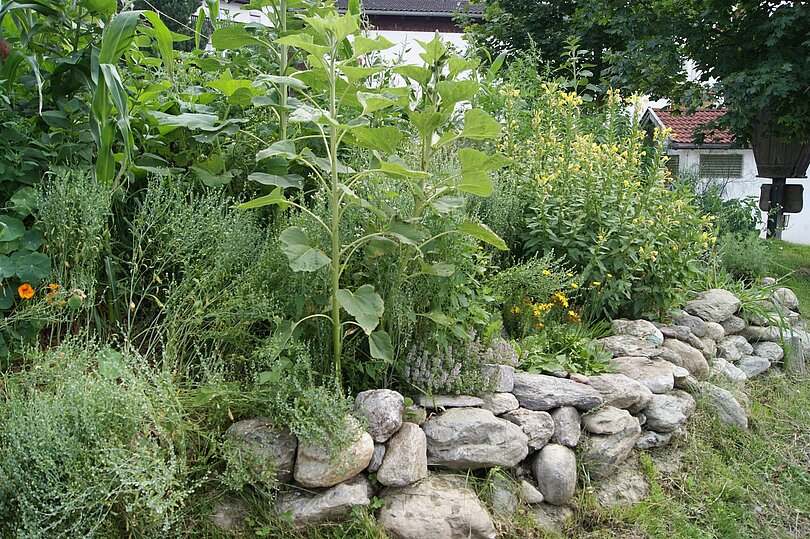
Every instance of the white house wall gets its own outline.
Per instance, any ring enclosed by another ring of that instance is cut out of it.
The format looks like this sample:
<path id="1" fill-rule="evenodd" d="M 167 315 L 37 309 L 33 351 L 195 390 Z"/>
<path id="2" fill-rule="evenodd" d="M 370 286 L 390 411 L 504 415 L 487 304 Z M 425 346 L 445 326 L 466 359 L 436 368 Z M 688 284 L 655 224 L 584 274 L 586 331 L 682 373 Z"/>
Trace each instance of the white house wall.
<path id="1" fill-rule="evenodd" d="M 757 177 L 757 171 L 753 153 L 751 149 L 725 150 L 670 150 L 669 153 L 679 155 L 679 170 L 682 175 L 690 171 L 699 172 L 700 155 L 713 154 L 718 155 L 741 154 L 743 158 L 743 173 L 741 178 L 728 179 L 724 195 L 724 199 L 754 197 L 759 201 L 761 185 L 770 183 L 770 179 Z M 810 181 L 804 180 L 789 179 L 787 184 L 802 183 L 805 187 L 803 212 L 796 214 L 789 214 L 788 224 L 782 234 L 782 239 L 793 243 L 810 244 Z M 764 223 L 767 217 L 766 212 L 761 212 L 761 217 Z"/>

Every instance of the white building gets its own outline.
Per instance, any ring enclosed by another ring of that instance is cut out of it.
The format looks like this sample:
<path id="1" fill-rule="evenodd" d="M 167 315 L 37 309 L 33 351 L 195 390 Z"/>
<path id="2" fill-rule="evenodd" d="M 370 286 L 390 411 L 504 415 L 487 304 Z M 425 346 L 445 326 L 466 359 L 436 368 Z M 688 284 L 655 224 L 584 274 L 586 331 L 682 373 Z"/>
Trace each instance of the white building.
<path id="1" fill-rule="evenodd" d="M 716 120 L 725 112 L 721 109 L 701 109 L 692 114 L 674 114 L 668 109 L 649 108 L 642 119 L 643 124 L 670 129 L 670 136 L 666 144 L 667 154 L 671 157 L 668 165 L 673 172 L 681 175 L 689 173 L 699 174 L 702 181 L 719 181 L 725 183 L 725 199 L 754 197 L 759 201 L 761 185 L 771 183 L 771 179 L 758 177 L 753 151 L 750 147 L 735 148 L 733 139 L 729 133 L 722 131 L 707 132 L 704 126 L 709 122 Z M 801 213 L 786 214 L 787 223 L 781 238 L 792 243 L 810 244 L 810 189 L 804 189 L 804 207 Z M 810 185 L 807 180 L 789 178 L 787 184 Z M 695 143 L 696 133 L 704 133 L 704 141 Z M 760 212 L 764 223 L 767 217 L 766 212 Z"/>

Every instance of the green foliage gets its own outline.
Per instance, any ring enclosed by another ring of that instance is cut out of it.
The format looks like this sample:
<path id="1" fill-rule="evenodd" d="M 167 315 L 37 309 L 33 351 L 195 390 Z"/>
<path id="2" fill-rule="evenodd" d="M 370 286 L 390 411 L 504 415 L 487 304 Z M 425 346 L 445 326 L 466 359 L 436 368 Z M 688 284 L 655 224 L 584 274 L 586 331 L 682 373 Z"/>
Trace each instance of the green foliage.
<path id="1" fill-rule="evenodd" d="M 601 346 L 595 343 L 594 339 L 606 336 L 610 333 L 608 324 L 600 321 L 591 325 L 573 322 L 565 323 L 558 321 L 546 324 L 543 328 L 522 340 L 519 348 L 523 361 L 520 367 L 527 372 L 542 373 L 566 372 L 593 375 L 609 372 L 613 369 L 612 354 Z"/>
<path id="2" fill-rule="evenodd" d="M 767 273 L 771 257 L 771 249 L 769 244 L 764 240 L 760 238 L 758 233 L 751 233 L 747 234 L 725 234 L 718 239 L 719 249 L 719 256 L 724 268 L 736 277 L 746 279 L 750 281 L 763 276 Z"/>
<path id="3" fill-rule="evenodd" d="M 726 190 L 729 180 L 707 180 L 700 178 L 698 170 L 691 170 L 673 179 L 673 184 L 687 189 L 690 193 L 694 193 L 694 202 L 703 214 L 714 216 L 715 224 L 718 234 L 748 234 L 756 232 L 763 224 L 761 220 L 756 198 L 750 197 L 739 199 L 734 198 L 726 199 Z"/>
<path id="4" fill-rule="evenodd" d="M 7 376 L 4 380 L 5 397 L 0 408 L 0 531 L 7 537 L 119 537 L 125 534 L 153 536 L 171 531 L 192 488 L 184 458 L 183 413 L 177 400 L 177 389 L 167 374 L 153 371 L 141 358 L 123 354 L 111 348 L 92 345 L 86 347 L 71 341 L 36 358 L 37 369 Z"/>
<path id="5" fill-rule="evenodd" d="M 514 96 L 506 102 L 508 116 L 510 108 L 518 108 L 505 139 L 504 152 L 514 160 L 508 174 L 518 178 L 504 181 L 501 186 L 515 189 L 527 203 L 523 249 L 525 253 L 554 254 L 561 257 L 581 275 L 582 299 L 591 314 L 610 317 L 618 315 L 634 317 L 662 312 L 679 299 L 680 292 L 691 282 L 699 268 L 698 263 L 713 241 L 712 224 L 692 207 L 688 194 L 670 189 L 660 151 L 654 150 L 648 155 L 636 115 L 628 115 L 622 110 L 624 100 L 614 92 L 600 110 L 585 114 L 579 109 L 582 101 L 576 94 L 563 92 L 554 84 L 547 83 L 529 109 Z M 517 196 L 508 191 L 502 197 Z"/>

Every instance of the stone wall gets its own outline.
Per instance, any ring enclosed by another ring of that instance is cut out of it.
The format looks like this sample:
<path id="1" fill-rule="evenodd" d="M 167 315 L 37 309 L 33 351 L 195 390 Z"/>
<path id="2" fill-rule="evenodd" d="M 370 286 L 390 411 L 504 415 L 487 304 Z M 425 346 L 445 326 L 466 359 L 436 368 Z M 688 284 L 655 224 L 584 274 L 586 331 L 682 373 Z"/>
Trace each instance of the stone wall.
<path id="1" fill-rule="evenodd" d="M 560 373 L 554 376 L 516 372 L 511 366 L 488 366 L 497 378 L 497 392 L 481 396 L 416 396 L 415 405 L 406 409 L 404 396 L 392 390 L 368 390 L 356 396 L 355 411 L 368 425 L 350 445 L 334 456 L 322 448 L 299 444 L 289 433 L 272 429 L 261 419 L 236 422 L 225 435 L 240 446 L 256 474 L 272 470 L 278 480 L 297 486 L 279 493 L 274 508 L 298 526 L 345 518 L 353 506 L 369 506 L 374 496 L 384 502 L 376 517 L 392 538 L 403 539 L 493 538 L 497 536 L 491 515 L 458 471 L 498 468 L 511 470 L 517 482 L 495 481 L 491 491 L 491 508 L 502 516 L 514 511 L 519 503 L 528 504 L 542 528 L 555 529 L 574 513 L 569 505 L 578 484 L 577 466 L 581 463 L 596 487 L 596 497 L 602 506 L 637 502 L 648 493 L 648 485 L 635 463 L 635 452 L 663 446 L 682 434 L 699 398 L 715 411 L 722 422 L 747 429 L 745 382 L 784 362 L 782 342 L 792 342 L 796 367 L 810 351 L 810 337 L 798 313 L 797 296 L 785 287 L 743 313 L 740 300 L 728 291 L 716 289 L 701 294 L 666 326 L 643 320 L 614 320 L 612 336 L 599 340 L 614 356 L 615 372 L 589 377 Z M 226 529 L 236 527 L 245 508 L 223 501 L 213 518 Z M 346 429 L 358 428 L 349 418 Z"/>

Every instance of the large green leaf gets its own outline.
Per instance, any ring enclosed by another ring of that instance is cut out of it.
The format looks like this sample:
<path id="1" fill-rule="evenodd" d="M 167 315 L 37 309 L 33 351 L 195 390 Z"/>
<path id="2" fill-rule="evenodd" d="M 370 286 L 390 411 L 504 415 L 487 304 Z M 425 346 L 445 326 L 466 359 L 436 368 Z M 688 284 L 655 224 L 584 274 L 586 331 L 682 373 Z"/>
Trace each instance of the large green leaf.
<path id="1" fill-rule="evenodd" d="M 386 50 L 394 46 L 394 44 L 382 35 L 372 39 L 361 35 L 357 35 L 354 40 L 354 44 L 355 54 L 358 56 L 364 55 L 374 51 Z"/>
<path id="2" fill-rule="evenodd" d="M 442 99 L 441 107 L 445 110 L 453 110 L 456 104 L 458 103 L 472 100 L 478 90 L 479 86 L 477 82 L 469 80 L 463 80 L 459 81 L 441 81 L 435 86 Z"/>
<path id="3" fill-rule="evenodd" d="M 376 111 L 396 105 L 398 100 L 394 97 L 393 99 L 381 94 L 360 91 L 356 94 L 358 100 L 363 107 L 362 115 L 370 115 Z"/>
<path id="4" fill-rule="evenodd" d="M 255 158 L 260 161 L 275 156 L 281 156 L 290 160 L 295 158 L 298 154 L 293 141 L 287 140 L 282 140 L 274 143 L 269 147 L 258 152 Z"/>
<path id="5" fill-rule="evenodd" d="M 152 11 L 144 11 L 143 14 L 154 28 L 155 34 L 155 38 L 157 42 L 159 51 L 170 80 L 173 79 L 173 71 L 174 59 L 173 44 L 174 40 L 171 32 L 163 22 L 158 14 Z"/>
<path id="6" fill-rule="evenodd" d="M 230 97 L 238 90 L 243 89 L 253 89 L 253 83 L 251 80 L 237 79 L 218 79 L 207 83 L 207 86 L 217 90 Z"/>
<path id="7" fill-rule="evenodd" d="M 450 118 L 449 114 L 429 111 L 414 111 L 409 113 L 409 119 L 412 124 L 419 132 L 424 137 L 432 135 L 437 129 L 445 124 Z"/>
<path id="8" fill-rule="evenodd" d="M 390 335 L 386 332 L 381 330 L 379 331 L 373 331 L 369 336 L 369 341 L 370 355 L 376 359 L 381 359 L 385 361 L 393 361 L 393 347 Z"/>
<path id="9" fill-rule="evenodd" d="M 288 188 L 303 189 L 304 179 L 302 176 L 295 174 L 279 175 L 260 172 L 249 174 L 248 179 L 264 185 L 270 185 L 279 187 L 283 189 Z"/>
<path id="10" fill-rule="evenodd" d="M 215 30 L 211 36 L 211 46 L 218 50 L 233 49 L 237 49 L 252 45 L 262 45 L 262 42 L 247 31 L 243 25 L 238 25 L 223 26 Z"/>
<path id="11" fill-rule="evenodd" d="M 288 258 L 290 267 L 293 271 L 308 272 L 316 271 L 330 263 L 331 259 L 320 250 L 310 245 L 310 241 L 304 230 L 298 227 L 289 227 L 280 234 L 279 238 L 283 245 L 282 251 Z"/>
<path id="12" fill-rule="evenodd" d="M 101 47 L 98 58 L 98 63 L 115 65 L 121 57 L 125 50 L 132 45 L 138 20 L 141 14 L 141 11 L 126 11 L 120 13 L 112 19 L 113 20 L 104 27 L 102 38 Z"/>
<path id="13" fill-rule="evenodd" d="M 293 35 L 285 36 L 276 40 L 276 43 L 284 44 L 290 46 L 301 49 L 308 52 L 313 56 L 323 58 L 329 54 L 329 47 L 315 43 L 313 37 L 307 34 L 295 34 Z"/>
<path id="14" fill-rule="evenodd" d="M 354 292 L 347 289 L 341 289 L 337 291 L 337 298 L 341 306 L 352 316 L 368 336 L 377 327 L 384 311 L 384 303 L 382 299 L 376 292 L 372 285 L 364 284 Z"/>
<path id="15" fill-rule="evenodd" d="M 423 86 L 426 86 L 432 75 L 432 71 L 422 67 L 414 65 L 405 65 L 394 68 L 395 73 L 412 80 Z"/>
<path id="16" fill-rule="evenodd" d="M 458 231 L 490 244 L 500 250 L 508 250 L 508 248 L 503 239 L 502 239 L 485 225 L 470 222 L 466 222 L 456 227 Z"/>
<path id="17" fill-rule="evenodd" d="M 483 140 L 497 138 L 501 132 L 501 125 L 486 112 L 481 109 L 470 109 L 465 113 L 463 129 L 460 134 L 462 137 L 474 140 Z"/>
<path id="18" fill-rule="evenodd" d="M 472 148 L 463 148 L 457 153 L 462 166 L 461 177 L 461 181 L 455 186 L 460 190 L 481 196 L 489 196 L 492 191 L 492 184 L 489 178 L 488 171 L 497 169 L 507 165 L 510 161 L 501 154 L 488 154 Z"/>
<path id="19" fill-rule="evenodd" d="M 9 257 L 5 255 L 0 255 L 0 278 L 6 279 L 14 276 L 17 271 L 17 267 L 16 262 Z"/>
<path id="20" fill-rule="evenodd" d="M 425 178 L 429 176 L 429 173 L 423 171 L 410 169 L 405 161 L 399 157 L 391 154 L 387 159 L 383 159 L 380 155 L 374 152 L 375 160 L 373 164 L 374 167 L 387 175 L 397 179 L 406 178 Z"/>
<path id="21" fill-rule="evenodd" d="M 417 246 L 425 241 L 429 236 L 429 232 L 419 225 L 395 219 L 390 222 L 384 231 L 385 234 L 389 235 L 406 244 Z"/>
<path id="22" fill-rule="evenodd" d="M 350 132 L 354 138 L 354 143 L 358 146 L 369 149 L 380 151 L 387 155 L 391 154 L 395 152 L 402 138 L 403 134 L 401 130 L 391 126 L 375 127 L 361 127 L 355 128 Z"/>
<path id="23" fill-rule="evenodd" d="M 84 6 L 89 12 L 95 15 L 101 15 L 105 17 L 109 17 L 116 12 L 118 6 L 116 0 L 83 0 L 79 3 Z"/>
<path id="24" fill-rule="evenodd" d="M 367 258 L 375 258 L 389 254 L 395 250 L 399 244 L 395 241 L 388 238 L 377 236 L 379 237 L 374 237 L 369 240 L 364 249 L 364 253 Z"/>
<path id="25" fill-rule="evenodd" d="M 265 207 L 271 205 L 279 205 L 283 210 L 288 206 L 286 197 L 285 199 L 280 188 L 276 188 L 269 194 L 238 205 L 236 207 L 241 210 L 254 209 Z"/>
<path id="26" fill-rule="evenodd" d="M 15 240 L 22 237 L 25 231 L 25 227 L 22 221 L 13 217 L 6 215 L 0 215 L 0 241 L 6 242 Z"/>
<path id="27" fill-rule="evenodd" d="M 42 253 L 23 251 L 19 251 L 14 253 L 11 257 L 17 267 L 16 275 L 24 282 L 35 283 L 45 278 L 50 274 L 51 268 L 50 258 Z"/>
<path id="28" fill-rule="evenodd" d="M 41 232 L 36 228 L 32 228 L 25 231 L 25 232 L 20 244 L 21 249 L 32 251 L 36 251 L 43 243 L 43 236 Z"/>
<path id="29" fill-rule="evenodd" d="M 11 198 L 8 207 L 20 216 L 25 217 L 34 213 L 34 212 L 38 207 L 38 193 L 36 189 L 32 187 L 24 187 L 17 190 Z"/>

